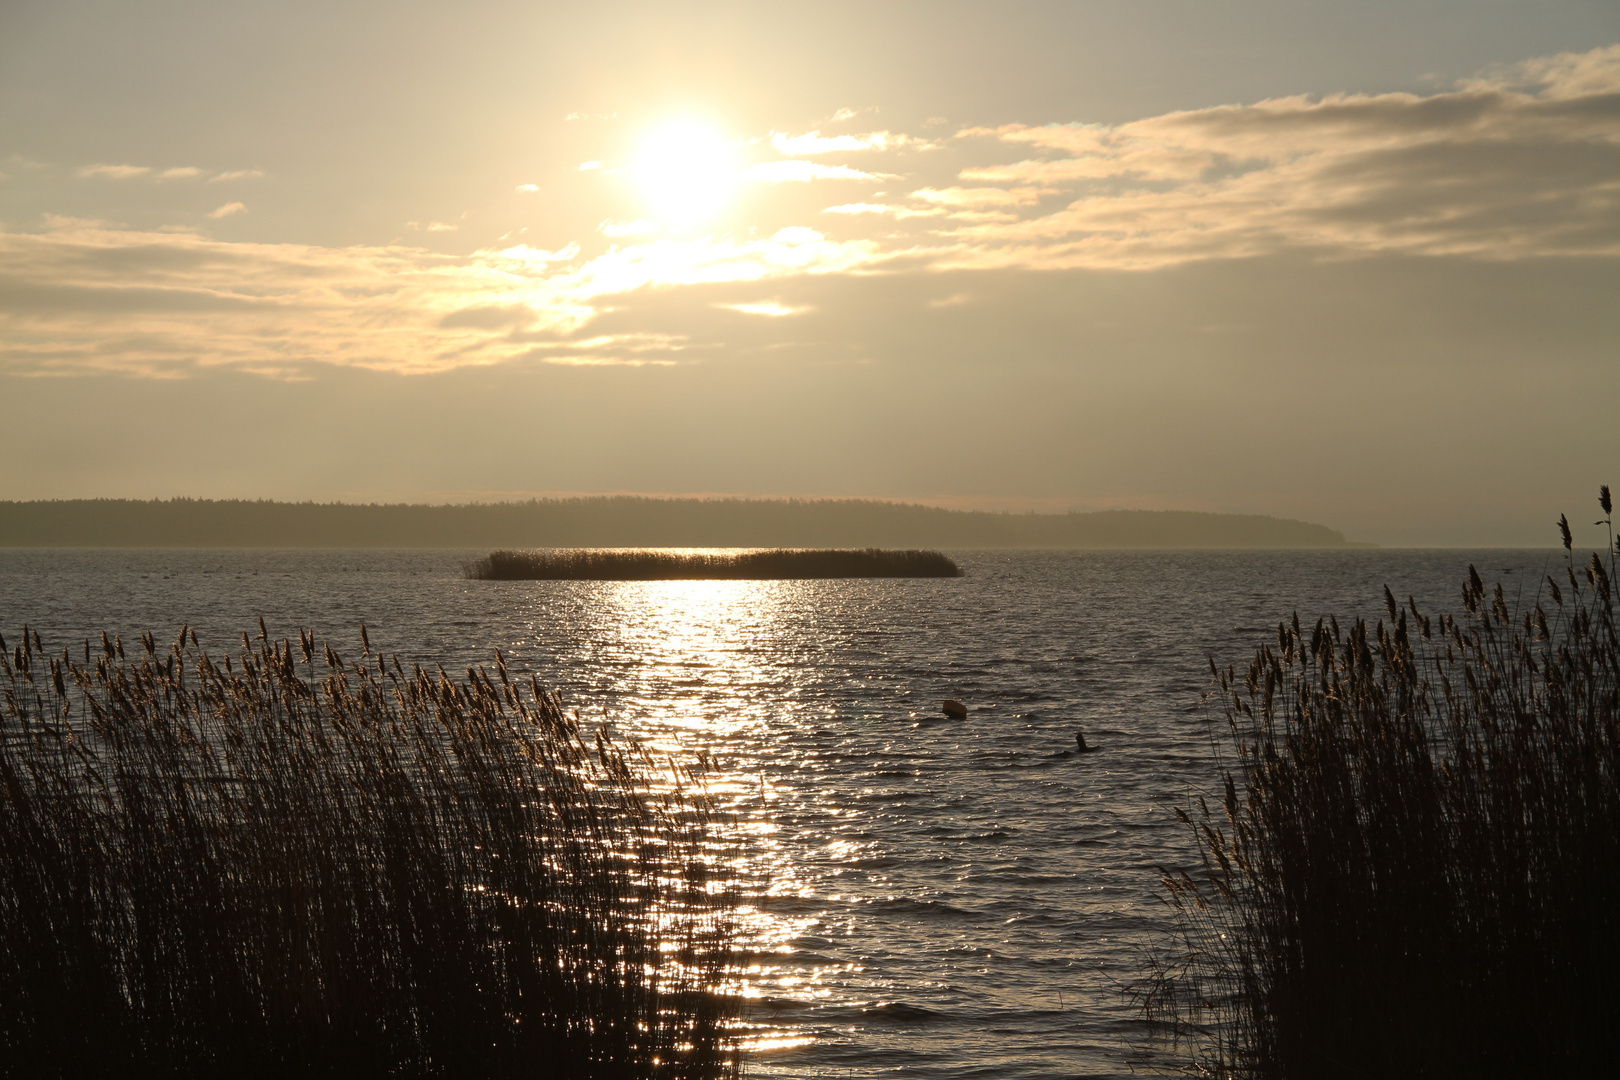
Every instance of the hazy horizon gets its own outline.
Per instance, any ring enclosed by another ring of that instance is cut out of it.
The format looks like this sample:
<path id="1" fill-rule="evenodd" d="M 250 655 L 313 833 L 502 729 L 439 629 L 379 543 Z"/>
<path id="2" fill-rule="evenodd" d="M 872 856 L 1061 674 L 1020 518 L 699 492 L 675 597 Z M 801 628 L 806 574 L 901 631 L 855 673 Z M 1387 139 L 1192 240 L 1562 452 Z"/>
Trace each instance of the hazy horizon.
<path id="1" fill-rule="evenodd" d="M 1122 509 L 1255 514 L 1313 523 L 1386 547 L 1552 547 L 1562 512 L 1587 544 L 1600 483 L 1620 482 L 1620 357 L 1620 8 L 1602 0 L 1198 4 L 1177 0 L 971 4 L 532 4 L 23 2 L 0 19 L 0 500 L 191 497 L 435 504 L 570 495 L 862 498 L 964 509 L 1058 512 Z"/>
<path id="2" fill-rule="evenodd" d="M 1161 511 L 1112 511 L 1053 514 L 963 511 L 872 500 L 708 500 L 594 496 L 579 499 L 445 505 L 178 500 L 158 501 L 88 500 L 0 503 L 0 547 L 423 548 L 753 548 L 1154 549 L 1339 549 L 1370 546 L 1318 525 L 1273 517 Z"/>

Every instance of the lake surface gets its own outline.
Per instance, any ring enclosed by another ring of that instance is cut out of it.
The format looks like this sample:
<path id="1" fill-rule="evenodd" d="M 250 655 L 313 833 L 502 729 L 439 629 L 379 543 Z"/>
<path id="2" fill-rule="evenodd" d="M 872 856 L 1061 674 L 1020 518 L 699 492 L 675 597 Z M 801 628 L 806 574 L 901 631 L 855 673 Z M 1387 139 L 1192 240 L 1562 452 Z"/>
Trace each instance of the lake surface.
<path id="1" fill-rule="evenodd" d="M 722 763 L 715 791 L 734 813 L 744 875 L 757 886 L 744 914 L 758 960 L 747 973 L 752 1077 L 1122 1077 L 1152 1066 L 1124 989 L 1143 975 L 1145 949 L 1165 942 L 1158 867 L 1186 864 L 1192 851 L 1172 808 L 1216 784 L 1211 739 L 1221 718 L 1199 705 L 1211 658 L 1241 665 L 1288 615 L 1380 615 L 1384 585 L 1433 614 L 1456 609 L 1469 563 L 1529 603 L 1544 572 L 1562 566 L 1562 551 L 1150 552 L 952 551 L 967 573 L 962 579 L 781 582 L 485 582 L 464 580 L 460 567 L 477 551 L 0 550 L 0 629 L 11 642 L 26 622 L 55 650 L 108 630 L 134 642 L 145 629 L 171 641 L 185 622 L 216 655 L 263 619 L 278 638 L 310 627 L 344 654 L 358 653 L 361 622 L 382 651 L 456 671 L 504 653 L 513 672 L 533 672 L 585 718 L 676 756 L 707 749 Z M 965 721 L 940 714 L 944 697 L 969 706 Z M 1077 728 L 1096 752 L 1073 754 Z"/>

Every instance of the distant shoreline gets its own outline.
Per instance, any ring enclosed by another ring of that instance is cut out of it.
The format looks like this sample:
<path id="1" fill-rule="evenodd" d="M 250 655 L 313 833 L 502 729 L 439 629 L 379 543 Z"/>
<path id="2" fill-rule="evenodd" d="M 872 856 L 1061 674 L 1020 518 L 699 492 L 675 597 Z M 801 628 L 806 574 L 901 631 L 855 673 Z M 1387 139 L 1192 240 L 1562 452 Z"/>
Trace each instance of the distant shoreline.
<path id="1" fill-rule="evenodd" d="M 1344 549 L 1377 547 L 1318 524 L 1266 516 L 1179 511 L 1115 511 L 1052 513 L 964 511 L 880 500 L 693 499 L 605 496 L 461 505 L 307 503 L 236 500 L 65 500 L 0 502 L 0 547 L 386 548 L 785 547 L 855 548 L 878 547 L 985 549 Z"/>

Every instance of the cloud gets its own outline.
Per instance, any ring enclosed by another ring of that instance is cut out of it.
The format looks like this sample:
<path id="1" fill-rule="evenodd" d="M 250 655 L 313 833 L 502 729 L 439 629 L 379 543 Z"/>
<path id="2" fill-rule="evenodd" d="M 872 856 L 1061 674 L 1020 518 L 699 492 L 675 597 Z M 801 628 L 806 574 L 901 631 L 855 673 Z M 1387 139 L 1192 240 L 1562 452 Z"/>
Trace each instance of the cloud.
<path id="1" fill-rule="evenodd" d="M 791 182 L 807 182 L 817 180 L 850 180 L 875 181 L 898 178 L 891 174 L 866 172 L 842 165 L 825 165 L 820 163 L 800 160 L 787 160 L 756 163 L 745 168 L 741 175 L 744 180 L 772 183 Z"/>
<path id="2" fill-rule="evenodd" d="M 914 138 L 885 131 L 872 132 L 860 135 L 843 135 L 823 137 L 818 130 L 802 135 L 794 136 L 772 131 L 770 138 L 771 146 L 785 156 L 808 156 L 836 152 L 882 151 L 918 143 Z"/>
<path id="3" fill-rule="evenodd" d="M 118 230 L 92 224 L 71 223 L 39 234 L 0 233 L 0 370 L 36 374 L 106 371 L 162 377 L 218 366 L 288 378 L 333 365 L 405 372 L 433 371 L 512 358 L 523 350 L 519 346 L 497 347 L 500 336 L 466 315 L 459 324 L 453 316 L 470 308 L 522 306 L 562 327 L 570 318 L 548 310 L 517 255 L 491 261 L 446 257 L 403 246 L 328 248 L 307 245 L 228 242 L 193 234 Z"/>
<path id="4" fill-rule="evenodd" d="M 515 190 L 525 193 L 536 193 L 540 190 L 538 185 L 530 183 L 526 183 L 517 186 Z"/>
<path id="5" fill-rule="evenodd" d="M 44 233 L 0 233 L 0 372 L 41 375 L 101 371 L 169 378 L 212 366 L 296 379 L 324 367 L 357 367 L 411 374 L 508 362 L 634 366 L 677 363 L 691 354 L 683 336 L 652 325 L 599 329 L 626 293 L 848 274 L 884 257 L 872 241 L 839 242 L 808 228 L 790 226 L 762 239 L 662 239 L 619 247 L 585 260 L 577 243 L 554 251 L 523 245 L 453 257 L 401 245 L 340 247 L 222 241 L 194 233 L 126 230 L 72 219 L 56 219 Z"/>
<path id="6" fill-rule="evenodd" d="M 891 216 L 900 219 L 916 217 L 934 217 L 942 215 L 947 211 L 937 207 L 922 210 L 890 204 L 870 203 L 849 203 L 824 208 L 822 212 L 849 215 L 861 215 L 865 214 Z"/>
<path id="7" fill-rule="evenodd" d="M 521 304 L 508 305 L 484 305 L 465 308 L 446 313 L 437 321 L 436 326 L 446 329 L 467 328 L 494 330 L 528 326 L 535 321 L 536 315 L 533 309 Z"/>
<path id="8" fill-rule="evenodd" d="M 642 244 L 614 248 L 549 281 L 549 288 L 584 299 L 631 292 L 648 286 L 662 288 L 699 284 L 757 281 L 781 277 L 826 275 L 858 271 L 882 262 L 885 256 L 876 241 L 836 241 L 806 227 L 787 227 L 766 238 L 742 240 L 708 237 L 693 239 L 658 239 Z M 490 259 L 504 258 L 505 253 L 491 253 Z"/>
<path id="9" fill-rule="evenodd" d="M 560 249 L 548 250 L 521 244 L 494 252 L 493 256 L 523 268 L 524 272 L 531 273 L 548 268 L 552 263 L 565 263 L 575 260 L 582 250 L 577 243 L 572 243 Z"/>
<path id="10" fill-rule="evenodd" d="M 249 170 L 238 170 L 223 172 L 210 178 L 210 182 L 217 182 L 261 178 L 266 175 L 264 171 L 255 169 Z"/>
<path id="11" fill-rule="evenodd" d="M 131 179 L 152 173 L 152 168 L 142 166 L 97 164 L 78 168 L 74 171 L 76 175 L 83 178 Z"/>
<path id="12" fill-rule="evenodd" d="M 579 163 L 577 170 L 583 172 L 588 171 L 597 171 L 603 169 L 603 163 L 595 160 L 590 160 Z"/>
<path id="13" fill-rule="evenodd" d="M 537 344 L 520 355 L 518 359 L 563 366 L 584 367 L 627 366 L 632 367 L 655 366 L 671 366 L 679 362 L 679 354 L 691 348 L 685 335 L 653 333 L 628 333 L 615 335 L 601 335 L 575 340 Z"/>
<path id="14" fill-rule="evenodd" d="M 910 198 L 934 205 L 951 208 L 975 209 L 1029 206 L 1036 204 L 1045 196 L 1057 194 L 1056 190 L 1027 187 L 1011 189 L 987 187 L 951 187 L 938 189 L 924 188 L 911 192 Z"/>
<path id="15" fill-rule="evenodd" d="M 815 310 L 814 306 L 785 304 L 777 300 L 731 303 L 719 303 L 711 305 L 719 309 L 734 311 L 742 314 L 778 318 L 802 314 Z"/>
<path id="16" fill-rule="evenodd" d="M 207 216 L 212 219 L 221 219 L 233 215 L 248 212 L 245 204 L 239 201 L 234 201 L 222 205 L 209 213 Z"/>
<path id="17" fill-rule="evenodd" d="M 1387 252 L 1503 259 L 1564 255 L 1620 255 L 1620 45 L 1585 54 L 1536 60 L 1437 94 L 1335 95 L 1319 99 L 1298 97 L 1170 114 L 1118 126 L 1070 125 L 965 129 L 959 139 L 986 139 L 1037 153 L 1018 162 L 963 168 L 960 178 L 970 182 L 1059 189 L 1070 197 L 1063 209 L 964 227 L 954 235 L 973 251 L 961 264 L 1148 267 L 1204 258 L 1241 257 L 1294 248 L 1353 255 Z"/>
<path id="18" fill-rule="evenodd" d="M 154 175 L 157 179 L 186 179 L 202 176 L 202 169 L 193 166 L 171 167 L 158 171 L 146 166 L 98 164 L 76 168 L 75 175 L 85 178 L 128 179 Z M 215 180 L 240 178 L 249 175 L 263 176 L 259 171 L 221 174 L 210 179 Z"/>
<path id="19" fill-rule="evenodd" d="M 36 233 L 0 233 L 0 283 L 12 299 L 0 317 L 0 368 L 37 373 L 103 369 L 167 375 L 213 364 L 286 376 L 325 364 L 418 373 L 500 363 L 634 364 L 693 363 L 757 334 L 760 348 L 811 348 L 797 337 L 765 343 L 771 325 L 795 332 L 832 322 L 818 283 L 930 276 L 933 283 L 912 307 L 932 320 L 978 317 L 996 291 L 962 276 L 1067 271 L 1103 274 L 1282 260 L 1297 268 L 1367 260 L 1446 259 L 1457 267 L 1572 258 L 1611 263 L 1620 253 L 1620 51 L 1619 47 L 1516 65 L 1437 93 L 1286 98 L 1161 115 L 1119 125 L 1009 125 L 961 130 L 936 152 L 906 162 L 907 190 L 821 207 L 814 190 L 764 186 L 847 179 L 879 186 L 896 174 L 796 158 L 755 163 L 743 175 L 762 184 L 737 204 L 751 216 L 703 237 L 672 234 L 623 211 L 556 249 L 517 245 L 446 256 L 403 244 L 343 248 L 232 242 L 58 218 Z M 828 356 L 855 355 L 833 334 L 814 346 Z M 660 301 L 707 290 L 694 309 Z M 716 329 L 707 338 L 692 327 L 698 308 Z M 905 152 L 898 138 L 877 154 Z M 228 202 L 214 217 L 246 209 Z M 996 348 L 1017 350 L 1012 332 Z M 1212 316 L 1209 335 L 1227 333 Z"/>

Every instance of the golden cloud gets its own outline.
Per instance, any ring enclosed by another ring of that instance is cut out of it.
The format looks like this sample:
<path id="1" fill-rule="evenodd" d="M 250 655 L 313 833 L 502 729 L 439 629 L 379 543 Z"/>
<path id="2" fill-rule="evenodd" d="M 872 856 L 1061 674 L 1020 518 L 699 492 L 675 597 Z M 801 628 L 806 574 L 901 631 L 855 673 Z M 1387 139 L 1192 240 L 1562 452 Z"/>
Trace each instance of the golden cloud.
<path id="1" fill-rule="evenodd" d="M 897 178 L 892 174 L 867 172 L 842 165 L 829 165 L 801 160 L 784 160 L 756 163 L 745 168 L 741 175 L 744 180 L 772 183 L 791 182 L 806 182 L 820 180 L 850 180 L 873 181 Z"/>
<path id="2" fill-rule="evenodd" d="M 222 366 L 293 379 L 330 364 L 414 374 L 519 360 L 574 364 L 674 363 L 683 347 L 681 336 L 636 327 L 615 334 L 591 333 L 591 323 L 613 307 L 609 297 L 641 289 L 847 273 L 882 257 L 874 243 L 834 241 L 807 227 L 785 228 L 759 240 L 665 239 L 618 248 L 582 261 L 578 244 L 554 252 L 523 245 L 453 257 L 402 245 L 330 247 L 221 241 L 188 232 L 123 230 L 92 222 L 58 218 L 46 232 L 0 234 L 0 370 L 37 375 L 101 371 L 174 378 L 200 368 Z"/>
<path id="3" fill-rule="evenodd" d="M 910 136 L 883 131 L 854 135 L 822 136 L 819 130 L 796 136 L 772 131 L 769 141 L 772 147 L 785 156 L 812 156 L 827 153 L 842 152 L 883 151 L 905 146 L 918 147 L 923 141 Z"/>
<path id="4" fill-rule="evenodd" d="M 1536 256 L 1620 254 L 1620 45 L 1595 52 L 1531 62 L 1439 94 L 1336 95 L 1320 99 L 1299 97 L 1176 113 L 1113 127 L 1069 125 L 967 129 L 960 139 L 988 138 L 1041 153 L 1018 162 L 962 169 L 964 181 L 1063 190 L 1073 198 L 1057 212 L 963 227 L 952 234 L 966 248 L 950 258 L 951 265 L 1150 267 L 1203 258 L 1238 257 L 1300 247 L 1344 255 L 1392 252 L 1504 259 Z M 984 194 L 982 205 L 1018 205 Z"/>
<path id="5" fill-rule="evenodd" d="M 76 175 L 82 178 L 128 179 L 147 175 L 153 172 L 151 168 L 143 166 L 97 164 L 79 168 L 75 170 Z"/>

